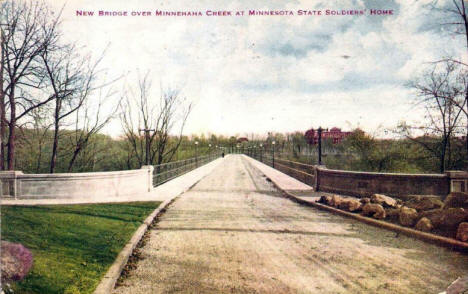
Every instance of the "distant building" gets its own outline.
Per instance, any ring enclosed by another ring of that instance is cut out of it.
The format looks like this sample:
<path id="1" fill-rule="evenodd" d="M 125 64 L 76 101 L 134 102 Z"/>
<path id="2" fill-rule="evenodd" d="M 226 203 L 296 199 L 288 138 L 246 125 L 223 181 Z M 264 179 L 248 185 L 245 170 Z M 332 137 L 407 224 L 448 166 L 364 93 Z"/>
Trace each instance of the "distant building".
<path id="1" fill-rule="evenodd" d="M 323 130 L 322 133 L 322 140 L 327 139 L 331 139 L 333 144 L 338 144 L 342 142 L 344 138 L 345 138 L 351 134 L 351 132 L 344 132 L 340 130 L 342 129 L 335 127 L 334 127 L 329 130 Z M 318 144 L 318 131 L 313 129 L 311 129 L 306 131 L 305 136 L 308 143 L 309 144 Z"/>
<path id="2" fill-rule="evenodd" d="M 248 142 L 249 140 L 245 137 L 241 137 L 237 139 L 237 143 Z"/>

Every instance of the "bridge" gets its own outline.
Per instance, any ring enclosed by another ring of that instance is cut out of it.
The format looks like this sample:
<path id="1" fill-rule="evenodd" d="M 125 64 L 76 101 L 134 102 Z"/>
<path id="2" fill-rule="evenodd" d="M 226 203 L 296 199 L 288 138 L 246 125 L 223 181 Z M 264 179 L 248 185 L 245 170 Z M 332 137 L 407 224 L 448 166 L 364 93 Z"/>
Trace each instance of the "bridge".
<path id="1" fill-rule="evenodd" d="M 112 293 L 323 293 L 438 293 L 458 277 L 468 273 L 468 255 L 351 219 L 302 205 L 283 197 L 282 191 L 288 191 L 312 202 L 325 193 L 315 191 L 313 185 L 308 185 L 251 157 L 233 153 L 224 158 L 210 157 L 164 166 L 144 167 L 140 170 L 110 174 L 98 173 L 93 179 L 82 174 L 80 185 L 87 182 L 92 188 L 97 178 L 109 194 L 105 197 L 60 197 L 65 192 L 54 186 L 45 175 L 10 175 L 3 182 L 5 187 L 15 182 L 16 197 L 4 198 L 3 204 L 42 204 L 150 200 L 173 201 L 150 230 L 136 266 Z M 140 187 L 127 188 L 126 194 L 111 194 L 122 188 L 116 178 L 125 177 Z M 49 191 L 59 196 L 49 198 L 39 197 L 46 179 L 52 187 Z M 70 180 L 71 175 L 61 174 L 52 179 L 57 182 Z M 27 191 L 36 193 L 36 197 L 23 197 Z"/>

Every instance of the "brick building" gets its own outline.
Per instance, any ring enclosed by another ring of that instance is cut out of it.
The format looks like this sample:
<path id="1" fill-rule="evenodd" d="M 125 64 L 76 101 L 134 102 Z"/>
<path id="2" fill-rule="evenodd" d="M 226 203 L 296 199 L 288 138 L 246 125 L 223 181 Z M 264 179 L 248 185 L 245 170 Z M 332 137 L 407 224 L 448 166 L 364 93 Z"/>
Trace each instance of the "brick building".
<path id="1" fill-rule="evenodd" d="M 338 144 L 342 142 L 342 140 L 351 134 L 351 132 L 344 132 L 340 130 L 342 129 L 335 127 L 334 127 L 329 130 L 325 130 L 325 128 L 322 132 L 322 140 L 331 139 L 333 144 Z M 313 129 L 310 129 L 305 132 L 305 136 L 308 143 L 309 144 L 318 144 L 318 131 Z"/>

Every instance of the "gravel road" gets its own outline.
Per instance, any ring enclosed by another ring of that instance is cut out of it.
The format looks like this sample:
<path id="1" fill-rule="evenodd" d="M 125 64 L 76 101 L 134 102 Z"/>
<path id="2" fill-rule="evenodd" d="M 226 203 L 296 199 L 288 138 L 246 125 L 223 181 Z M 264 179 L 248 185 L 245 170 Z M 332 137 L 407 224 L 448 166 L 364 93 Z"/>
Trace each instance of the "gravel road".
<path id="1" fill-rule="evenodd" d="M 271 184 L 254 169 L 241 156 L 231 155 L 191 190 L 176 200 L 162 217 L 156 228 L 151 230 L 149 240 L 142 249 L 142 258 L 121 286 L 115 289 L 114 293 L 345 293 L 439 293 L 458 277 L 468 274 L 468 256 L 364 224 L 345 218 L 299 205 L 281 197 Z"/>

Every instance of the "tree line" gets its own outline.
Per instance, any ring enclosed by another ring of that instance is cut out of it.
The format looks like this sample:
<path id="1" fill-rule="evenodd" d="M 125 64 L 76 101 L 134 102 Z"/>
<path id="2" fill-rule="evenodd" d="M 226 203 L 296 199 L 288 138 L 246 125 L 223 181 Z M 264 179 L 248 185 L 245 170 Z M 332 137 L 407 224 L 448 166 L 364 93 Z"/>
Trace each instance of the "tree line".
<path id="1" fill-rule="evenodd" d="M 53 173 L 57 171 L 65 172 L 95 170 L 97 162 L 106 156 L 99 152 L 107 152 L 103 148 L 118 150 L 118 159 L 122 152 L 126 152 L 126 164 L 114 166 L 110 163 L 97 169 L 112 170 L 118 167 L 127 168 L 139 167 L 144 164 L 144 157 L 149 154 L 151 164 L 158 164 L 173 160 L 183 141 L 182 132 L 192 108 L 190 101 L 179 90 L 161 86 L 157 97 L 151 83 L 152 77 L 150 72 L 138 76 L 137 81 L 124 82 L 123 76 L 110 77 L 110 72 L 101 66 L 106 54 L 106 50 L 97 55 L 87 51 L 86 47 L 66 41 L 62 31 L 61 12 L 54 11 L 43 1 L 22 0 L 18 1 L 8 0 L 0 3 L 0 41 L 1 53 L 0 78 L 0 170 L 22 169 L 28 171 Z M 124 135 L 120 138 L 111 138 L 100 133 L 103 128 L 113 119 L 120 119 Z M 150 130 L 148 140 L 141 133 Z M 143 147 L 149 144 L 149 152 Z"/>
<path id="2" fill-rule="evenodd" d="M 150 164 L 159 164 L 213 151 L 216 145 L 232 149 L 237 146 L 237 137 L 212 136 L 208 138 L 183 136 L 183 131 L 193 106 L 190 100 L 178 89 L 160 85 L 158 89 L 152 86 L 152 72 L 138 73 L 136 80 L 127 82 L 120 76 L 109 78 L 109 72 L 101 66 L 107 51 L 89 53 L 84 46 L 66 41 L 62 32 L 61 11 L 53 11 L 44 1 L 8 0 L 0 4 L 0 45 L 1 49 L 0 84 L 0 170 L 22 170 L 28 172 L 59 172 L 110 170 L 138 168 L 145 164 L 147 155 Z M 420 124 L 403 122 L 390 131 L 395 139 L 378 139 L 357 129 L 343 144 L 335 145 L 324 142 L 336 155 L 325 158 L 325 164 L 331 167 L 359 170 L 425 172 L 442 172 L 448 169 L 468 169 L 468 65 L 463 61 L 468 59 L 468 31 L 467 8 L 464 0 L 453 0 L 445 2 L 430 2 L 428 9 L 436 10 L 443 20 L 434 27 L 447 27 L 444 32 L 460 37 L 463 56 L 448 56 L 426 63 L 424 72 L 406 84 L 413 92 L 414 106 L 425 110 L 425 118 Z M 289 152 L 295 158 L 303 158 L 305 149 L 313 152 L 314 148 L 304 142 L 303 133 L 271 134 L 264 136 L 248 135 L 250 142 L 263 142 L 265 148 L 275 139 L 276 147 Z M 123 135 L 115 139 L 102 133 L 103 128 L 113 119 L 120 121 Z M 347 158 L 338 154 L 351 154 Z"/>

